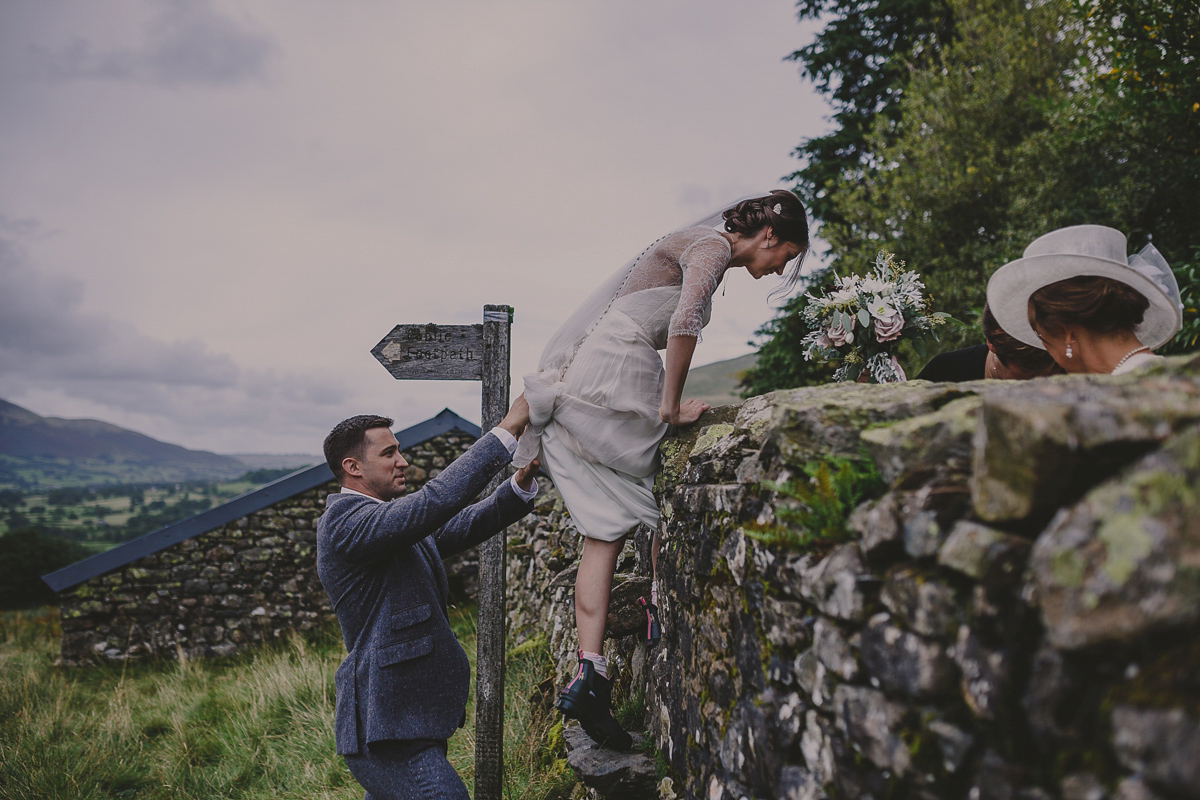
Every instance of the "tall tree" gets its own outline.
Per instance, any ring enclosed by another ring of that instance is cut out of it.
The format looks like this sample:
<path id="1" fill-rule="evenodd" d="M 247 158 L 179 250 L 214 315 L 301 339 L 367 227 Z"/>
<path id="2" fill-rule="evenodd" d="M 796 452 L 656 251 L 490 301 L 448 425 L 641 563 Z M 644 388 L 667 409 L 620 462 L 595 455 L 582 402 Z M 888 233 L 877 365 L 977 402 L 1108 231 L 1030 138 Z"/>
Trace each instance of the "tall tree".
<path id="1" fill-rule="evenodd" d="M 826 135 L 808 139 L 797 147 L 793 154 L 805 164 L 791 175 L 816 220 L 837 220 L 837 211 L 831 202 L 829 189 L 836 181 L 868 172 L 874 167 L 873 150 L 866 142 L 880 116 L 895 124 L 900 115 L 899 102 L 909 77 L 920 63 L 936 53 L 952 37 L 953 19 L 947 0 L 797 0 L 798 19 L 826 19 L 825 26 L 812 43 L 793 52 L 788 58 L 799 63 L 802 71 L 826 97 L 833 109 L 834 130 Z"/>
<path id="2" fill-rule="evenodd" d="M 1021 162 L 1026 172 L 1038 174 L 1039 180 L 1028 182 L 1026 195 L 1014 208 L 1017 226 L 1029 231 L 1082 221 L 1113 225 L 1129 234 L 1134 247 L 1152 239 L 1173 264 L 1187 261 L 1200 243 L 1200 5 L 1194 0 L 1073 0 L 1072 9 L 1082 46 L 1082 56 L 1071 71 L 1072 89 L 1051 111 L 1049 128 L 1028 140 Z"/>
<path id="3" fill-rule="evenodd" d="M 918 66 L 952 40 L 954 24 L 948 0 L 796 0 L 797 18 L 825 20 L 825 26 L 810 44 L 793 52 L 788 58 L 800 64 L 800 71 L 824 94 L 833 109 L 831 133 L 804 141 L 792 152 L 804 165 L 790 176 L 816 223 L 845 223 L 833 199 L 833 186 L 872 180 L 878 165 L 869 139 L 880 118 L 897 124 L 905 85 Z M 778 388 L 823 382 L 832 376 L 832 367 L 802 360 L 798 345 L 804 334 L 795 315 L 804 303 L 802 295 L 789 301 L 774 319 L 755 332 L 759 345 L 757 364 L 743 377 L 743 392 L 747 397 Z"/>
<path id="4" fill-rule="evenodd" d="M 825 181 L 815 211 L 837 272 L 860 272 L 881 246 L 889 248 L 925 277 L 935 307 L 968 322 L 977 316 L 990 272 L 1018 255 L 1034 237 L 1060 226 L 1087 223 L 1107 224 L 1127 232 L 1134 248 L 1152 239 L 1176 268 L 1186 300 L 1200 300 L 1200 118 L 1200 6 L 1192 0 L 945 0 L 945 20 L 952 20 L 953 40 L 934 35 L 908 73 L 896 78 L 896 100 L 884 105 L 846 160 L 825 167 L 811 162 L 818 149 L 812 140 L 796 152 L 809 161 L 795 176 L 801 189 L 812 189 L 817 176 Z M 785 315 L 799 310 L 799 302 L 759 331 L 770 368 L 747 376 L 756 392 L 784 386 L 771 376 L 819 378 L 789 341 L 802 334 Z M 1167 350 L 1192 349 L 1200 339 L 1200 322 L 1194 310 L 1185 313 L 1188 329 Z M 948 346 L 979 335 L 963 328 Z M 818 85 L 829 93 L 841 87 L 827 83 Z"/>
<path id="5" fill-rule="evenodd" d="M 1032 195 L 1028 211 L 1030 218 L 1052 217 L 1067 196 L 1091 218 L 1128 232 L 1134 248 L 1152 240 L 1173 267 L 1181 288 L 1185 307 L 1183 331 L 1159 352 L 1175 353 L 1192 352 L 1200 341 L 1200 158 L 1200 4 L 1193 0 L 1075 0 L 1076 15 L 1081 21 L 1086 51 L 1075 74 L 1079 88 L 1057 110 L 1052 131 L 1032 143 L 1031 163 L 1038 157 L 1038 149 L 1056 151 L 1063 168 Z"/>
<path id="6" fill-rule="evenodd" d="M 1011 208 L 1031 176 L 1018 162 L 1027 138 L 1050 127 L 1049 110 L 1069 91 L 1070 69 L 1080 54 L 1078 27 L 1070 25 L 1063 0 L 1050 0 L 1029 6 L 1020 0 L 949 0 L 957 22 L 957 39 L 909 80 L 898 123 L 879 119 L 867 142 L 879 167 L 870 181 L 838 180 L 831 201 L 840 220 L 827 222 L 821 229 L 839 265 L 859 272 L 881 246 L 890 249 L 924 277 L 935 307 L 963 320 L 982 304 L 987 275 L 1026 244 L 1014 239 Z"/>

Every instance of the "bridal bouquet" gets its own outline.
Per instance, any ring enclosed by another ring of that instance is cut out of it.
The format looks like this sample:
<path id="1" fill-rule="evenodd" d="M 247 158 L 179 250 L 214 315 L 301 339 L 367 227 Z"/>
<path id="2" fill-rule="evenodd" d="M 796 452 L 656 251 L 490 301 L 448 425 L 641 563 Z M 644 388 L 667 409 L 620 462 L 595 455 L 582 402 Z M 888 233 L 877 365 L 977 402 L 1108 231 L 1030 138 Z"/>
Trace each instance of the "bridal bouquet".
<path id="1" fill-rule="evenodd" d="M 834 374 L 835 381 L 856 380 L 865 370 L 871 382 L 881 383 L 905 381 L 906 377 L 895 355 L 899 342 L 909 340 L 919 356 L 924 357 L 926 336 L 937 340 L 936 328 L 944 324 L 949 317 L 946 313 L 928 311 L 923 284 L 916 272 L 905 271 L 903 262 L 887 251 L 879 251 L 871 270 L 863 278 L 856 275 L 836 279 L 834 288 L 821 297 L 808 296 L 808 302 L 800 315 L 809 332 L 801 342 L 806 360 L 841 362 Z"/>

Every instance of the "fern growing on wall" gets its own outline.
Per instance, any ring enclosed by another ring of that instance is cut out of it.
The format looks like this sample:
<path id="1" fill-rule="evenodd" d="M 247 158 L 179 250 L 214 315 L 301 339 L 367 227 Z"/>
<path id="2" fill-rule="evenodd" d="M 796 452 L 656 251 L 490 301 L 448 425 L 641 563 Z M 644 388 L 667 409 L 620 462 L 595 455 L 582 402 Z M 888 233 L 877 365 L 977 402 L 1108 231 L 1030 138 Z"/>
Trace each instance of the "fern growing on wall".
<path id="1" fill-rule="evenodd" d="M 797 549 L 847 541 L 853 536 L 846 519 L 859 503 L 881 495 L 886 486 L 871 459 L 830 457 L 803 464 L 802 475 L 783 483 L 761 482 L 760 487 L 796 502 L 778 504 L 775 508 L 776 522 L 770 525 L 745 527 L 746 535 L 766 544 Z"/>

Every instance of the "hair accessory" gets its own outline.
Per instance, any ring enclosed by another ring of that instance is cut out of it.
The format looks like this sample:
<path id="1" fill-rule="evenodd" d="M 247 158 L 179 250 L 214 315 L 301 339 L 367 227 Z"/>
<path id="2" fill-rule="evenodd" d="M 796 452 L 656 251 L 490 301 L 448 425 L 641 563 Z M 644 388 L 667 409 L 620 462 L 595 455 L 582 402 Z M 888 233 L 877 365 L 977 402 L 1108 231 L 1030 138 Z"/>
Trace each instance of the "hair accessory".
<path id="1" fill-rule="evenodd" d="M 1071 347 L 1070 343 L 1067 343 L 1065 351 L 1065 357 L 1069 359 L 1073 357 L 1072 347 Z"/>
<path id="2" fill-rule="evenodd" d="M 773 213 L 777 214 L 781 214 L 782 208 L 782 204 L 777 202 L 772 209 Z"/>
<path id="3" fill-rule="evenodd" d="M 1177 282 L 1164 258 L 1151 245 L 1131 257 L 1126 255 L 1127 241 L 1124 234 L 1112 228 L 1095 225 L 1080 225 L 1055 230 L 1036 239 L 1025 250 L 1022 257 L 1003 266 L 992 275 L 987 288 L 987 301 L 996 321 L 1005 332 L 1028 345 L 1045 349 L 1028 320 L 1028 298 L 1039 289 L 1062 280 L 1083 276 L 1105 277 L 1123 283 L 1143 295 L 1149 302 L 1143 321 L 1132 331 L 1138 340 L 1153 350 L 1168 341 L 1180 330 L 1182 322 L 1182 305 Z"/>

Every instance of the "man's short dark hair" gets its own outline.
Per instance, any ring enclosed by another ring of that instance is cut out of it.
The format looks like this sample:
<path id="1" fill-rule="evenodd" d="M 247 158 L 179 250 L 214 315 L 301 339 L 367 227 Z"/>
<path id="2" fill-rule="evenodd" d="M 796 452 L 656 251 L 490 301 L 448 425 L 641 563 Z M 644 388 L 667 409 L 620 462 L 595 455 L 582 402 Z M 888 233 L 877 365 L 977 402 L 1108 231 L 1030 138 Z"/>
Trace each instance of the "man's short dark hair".
<path id="1" fill-rule="evenodd" d="M 339 482 L 344 481 L 345 475 L 341 462 L 347 457 L 362 458 L 366 439 L 365 435 L 368 430 L 376 428 L 391 428 L 394 420 L 378 415 L 357 415 L 344 420 L 334 427 L 324 440 L 323 449 L 327 464 Z"/>

